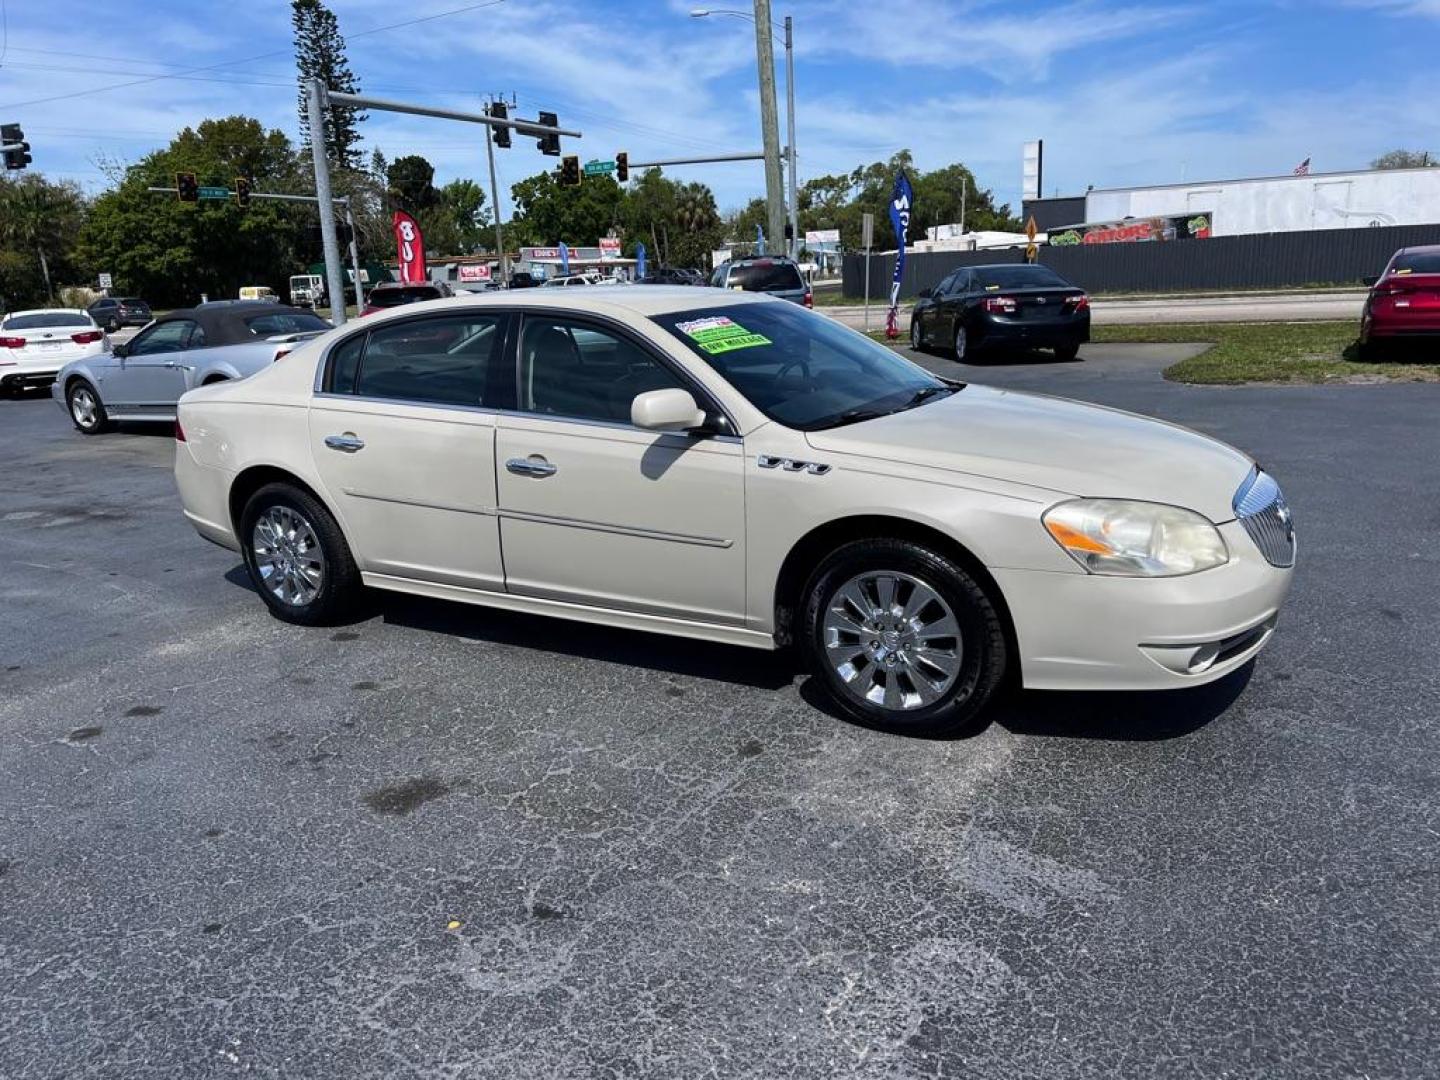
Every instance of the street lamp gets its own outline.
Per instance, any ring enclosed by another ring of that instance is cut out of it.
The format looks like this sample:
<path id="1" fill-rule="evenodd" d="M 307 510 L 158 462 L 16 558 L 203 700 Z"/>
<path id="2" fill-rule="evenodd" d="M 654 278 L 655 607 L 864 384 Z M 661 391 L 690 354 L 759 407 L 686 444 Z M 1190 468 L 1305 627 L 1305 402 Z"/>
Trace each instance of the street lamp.
<path id="1" fill-rule="evenodd" d="M 799 246 L 796 156 L 794 82 L 792 20 L 787 14 L 781 28 L 770 22 L 772 32 L 783 29 L 783 41 L 786 57 L 787 111 L 787 143 L 786 152 L 788 172 L 789 204 L 789 214 L 792 236 L 789 253 L 793 259 L 798 256 Z M 716 9 L 696 8 L 689 13 L 692 18 L 701 18 L 713 15 L 728 15 L 756 22 L 755 16 L 748 12 L 732 9 Z M 764 98 L 763 90 L 766 74 L 762 69 L 760 73 L 762 88 L 762 107 Z"/>

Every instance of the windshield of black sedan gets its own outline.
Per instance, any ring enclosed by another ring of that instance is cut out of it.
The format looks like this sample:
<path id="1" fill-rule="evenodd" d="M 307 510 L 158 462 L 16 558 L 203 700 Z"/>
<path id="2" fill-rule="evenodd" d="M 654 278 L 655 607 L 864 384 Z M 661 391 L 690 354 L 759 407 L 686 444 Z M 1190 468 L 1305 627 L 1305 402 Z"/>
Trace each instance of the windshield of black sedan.
<path id="1" fill-rule="evenodd" d="M 798 305 L 778 301 L 771 303 L 726 305 L 652 316 L 771 419 L 797 429 L 814 430 L 894 412 L 943 396 L 953 388 L 889 349 Z"/>

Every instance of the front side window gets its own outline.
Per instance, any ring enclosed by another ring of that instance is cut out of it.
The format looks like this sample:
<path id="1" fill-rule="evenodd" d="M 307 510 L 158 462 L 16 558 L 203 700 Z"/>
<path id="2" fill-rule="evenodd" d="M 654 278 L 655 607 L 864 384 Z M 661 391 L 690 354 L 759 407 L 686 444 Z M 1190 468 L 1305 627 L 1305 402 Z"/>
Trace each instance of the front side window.
<path id="1" fill-rule="evenodd" d="M 771 419 L 800 430 L 814 430 L 867 419 L 919 405 L 954 388 L 888 349 L 829 318 L 793 304 L 770 302 L 710 307 L 652 317 Z"/>
<path id="2" fill-rule="evenodd" d="M 497 314 L 469 314 L 442 318 L 420 319 L 389 325 L 344 342 L 332 359 L 331 387 L 337 392 L 346 392 L 344 379 L 352 379 L 356 395 L 408 401 L 469 406 L 487 405 L 487 389 L 504 336 L 504 317 Z"/>
<path id="3" fill-rule="evenodd" d="M 152 355 L 180 351 L 187 347 L 187 341 L 197 325 L 191 320 L 177 319 L 158 324 L 140 335 L 135 339 L 128 351 L 128 355 L 135 356 Z"/>
<path id="4" fill-rule="evenodd" d="M 520 409 L 538 414 L 629 424 L 633 399 L 642 392 L 686 385 L 676 375 L 645 350 L 621 335 L 573 321 L 537 315 L 525 317 L 521 345 L 520 368 Z"/>

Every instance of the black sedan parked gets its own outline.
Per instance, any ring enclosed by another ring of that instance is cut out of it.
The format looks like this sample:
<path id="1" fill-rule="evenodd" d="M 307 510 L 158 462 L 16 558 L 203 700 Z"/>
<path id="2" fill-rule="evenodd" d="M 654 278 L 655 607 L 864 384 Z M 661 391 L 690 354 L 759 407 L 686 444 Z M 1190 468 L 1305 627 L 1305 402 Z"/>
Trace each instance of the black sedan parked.
<path id="1" fill-rule="evenodd" d="M 102 297 L 91 304 L 86 310 L 93 320 L 104 329 L 111 331 L 117 330 L 124 326 L 143 326 L 149 323 L 153 317 L 149 304 L 142 299 L 130 298 Z"/>
<path id="2" fill-rule="evenodd" d="M 1053 349 L 1058 360 L 1073 361 L 1081 345 L 1090 340 L 1090 302 L 1084 291 L 1072 285 L 1047 267 L 1029 264 L 1002 264 L 957 268 L 933 289 L 922 290 L 913 310 L 910 329 L 911 343 L 916 349 L 945 348 L 953 350 L 957 360 L 965 361 L 980 350 L 1002 348 L 1023 349 L 1035 347 Z"/>

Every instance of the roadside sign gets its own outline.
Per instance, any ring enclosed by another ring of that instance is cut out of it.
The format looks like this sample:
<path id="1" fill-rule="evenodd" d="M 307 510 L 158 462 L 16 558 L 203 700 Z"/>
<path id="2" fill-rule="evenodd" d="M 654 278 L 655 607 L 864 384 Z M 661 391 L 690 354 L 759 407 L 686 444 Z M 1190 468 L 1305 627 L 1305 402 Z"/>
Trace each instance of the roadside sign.
<path id="1" fill-rule="evenodd" d="M 591 160 L 593 161 L 586 162 L 583 168 L 584 174 L 588 176 L 604 175 L 615 171 L 616 164 L 613 160 L 607 161 Z"/>
<path id="2" fill-rule="evenodd" d="M 1032 246 L 1038 232 L 1037 224 L 1033 213 L 1025 224 L 1025 233 Z"/>
<path id="3" fill-rule="evenodd" d="M 874 219 L 873 213 L 867 212 L 862 215 L 862 239 L 861 246 L 868 250 L 873 246 Z"/>
<path id="4" fill-rule="evenodd" d="M 600 255 L 602 260 L 614 260 L 619 258 L 621 253 L 621 243 L 618 238 L 608 237 L 604 237 L 599 240 Z"/>
<path id="5" fill-rule="evenodd" d="M 200 186 L 198 190 L 198 197 L 202 200 L 228 200 L 231 196 L 231 192 L 228 187 L 220 186 Z"/>
<path id="6" fill-rule="evenodd" d="M 1035 263 L 1038 253 L 1038 248 L 1033 242 L 1027 245 L 1025 250 L 1026 260 L 1031 263 Z"/>
<path id="7" fill-rule="evenodd" d="M 98 278 L 99 288 L 107 290 L 113 287 L 113 281 L 111 273 L 99 273 Z"/>
<path id="8" fill-rule="evenodd" d="M 492 266 L 485 264 L 463 264 L 457 267 L 457 281 L 462 282 L 482 282 L 492 280 Z"/>

